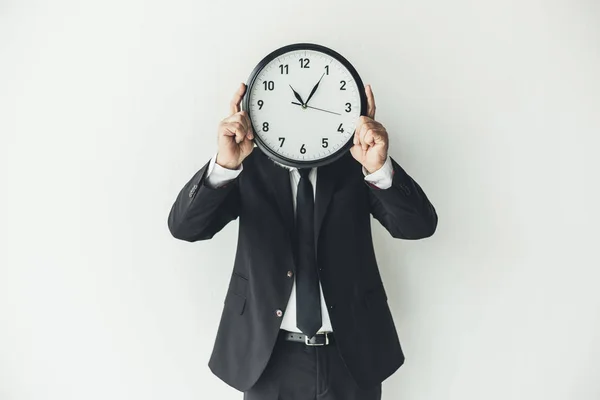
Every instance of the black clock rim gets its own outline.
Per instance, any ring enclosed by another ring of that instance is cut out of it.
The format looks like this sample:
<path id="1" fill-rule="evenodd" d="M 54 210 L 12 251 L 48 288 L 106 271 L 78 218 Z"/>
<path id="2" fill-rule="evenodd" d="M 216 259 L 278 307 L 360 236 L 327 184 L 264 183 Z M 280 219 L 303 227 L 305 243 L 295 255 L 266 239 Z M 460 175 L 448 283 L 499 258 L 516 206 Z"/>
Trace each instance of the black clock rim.
<path id="1" fill-rule="evenodd" d="M 337 52 L 327 47 L 312 43 L 297 43 L 284 46 L 273 51 L 263 58 L 257 65 L 251 73 L 246 83 L 247 87 L 246 92 L 242 101 L 242 110 L 247 112 L 253 126 L 250 114 L 250 94 L 258 75 L 267 64 L 281 55 L 292 51 L 303 50 L 307 50 L 318 51 L 337 59 L 350 73 L 356 83 L 360 99 L 360 116 L 367 115 L 367 103 L 366 94 L 363 82 L 355 68 L 347 59 Z M 304 168 L 324 166 L 333 162 L 341 157 L 353 146 L 354 131 L 346 143 L 339 149 L 332 154 L 322 159 L 318 160 L 298 161 L 280 155 L 269 148 L 256 133 L 254 136 L 254 141 L 259 149 L 269 157 L 274 160 L 286 166 L 298 168 Z"/>

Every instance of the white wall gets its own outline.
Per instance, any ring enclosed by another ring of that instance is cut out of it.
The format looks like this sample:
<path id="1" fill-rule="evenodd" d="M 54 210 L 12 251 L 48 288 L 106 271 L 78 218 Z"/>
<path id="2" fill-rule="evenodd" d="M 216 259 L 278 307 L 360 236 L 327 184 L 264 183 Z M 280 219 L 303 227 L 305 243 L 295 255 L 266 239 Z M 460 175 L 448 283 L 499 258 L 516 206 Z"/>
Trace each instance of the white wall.
<path id="1" fill-rule="evenodd" d="M 0 400 L 187 399 L 241 399 L 241 395 L 212 375 L 207 366 L 234 256 L 237 222 L 230 224 L 210 242 L 191 244 L 174 240 L 168 232 L 165 219 L 179 189 L 216 149 L 216 124 L 226 115 L 231 94 L 262 57 L 279 46 L 302 41 L 316 42 L 334 48 L 351 60 L 365 81 L 373 85 L 380 120 L 391 133 L 391 153 L 424 188 L 439 212 L 439 230 L 433 238 L 419 242 L 395 241 L 378 225 L 374 225 L 378 258 L 406 356 L 406 364 L 383 385 L 384 399 L 509 400 L 595 400 L 600 398 L 600 311 L 598 237 L 598 146 L 600 99 L 600 5 L 596 0 L 400 1 L 160 1 L 112 0 L 99 2 L 3 0 L 0 4 Z"/>

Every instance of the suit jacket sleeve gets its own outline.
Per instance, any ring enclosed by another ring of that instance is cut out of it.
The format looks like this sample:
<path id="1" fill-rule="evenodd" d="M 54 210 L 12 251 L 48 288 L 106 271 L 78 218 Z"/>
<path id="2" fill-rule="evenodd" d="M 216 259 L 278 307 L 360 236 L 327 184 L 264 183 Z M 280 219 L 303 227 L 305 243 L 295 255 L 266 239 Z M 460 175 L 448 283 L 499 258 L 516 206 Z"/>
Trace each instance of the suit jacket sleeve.
<path id="1" fill-rule="evenodd" d="M 222 186 L 214 187 L 208 184 L 206 177 L 210 162 L 207 162 L 186 184 L 179 193 L 170 211 L 168 219 L 168 226 L 171 233 L 175 238 L 191 242 L 210 239 L 228 223 L 238 217 L 240 202 L 238 181 L 239 177 Z"/>
<path id="2" fill-rule="evenodd" d="M 419 239 L 431 236 L 436 231 L 438 218 L 435 209 L 421 188 L 392 157 L 393 172 L 392 185 L 386 189 L 381 189 L 366 183 L 369 188 L 370 209 L 371 213 L 386 229 L 394 238 L 411 239 Z"/>

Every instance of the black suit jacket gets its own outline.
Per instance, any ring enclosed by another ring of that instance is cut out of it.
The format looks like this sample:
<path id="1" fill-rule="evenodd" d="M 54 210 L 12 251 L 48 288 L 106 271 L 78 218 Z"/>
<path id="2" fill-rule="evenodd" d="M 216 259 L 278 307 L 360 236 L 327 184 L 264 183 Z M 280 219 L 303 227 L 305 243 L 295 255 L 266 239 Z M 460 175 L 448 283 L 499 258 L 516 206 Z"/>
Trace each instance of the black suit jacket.
<path id="1" fill-rule="evenodd" d="M 192 242 L 211 238 L 230 221 L 239 218 L 239 233 L 235 260 L 209 365 L 214 374 L 236 389 L 246 391 L 257 381 L 270 358 L 282 321 L 275 311 L 285 311 L 293 283 L 287 272 L 296 270 L 293 252 L 294 211 L 288 170 L 275 164 L 256 148 L 244 161 L 243 172 L 232 182 L 221 188 L 211 188 L 204 183 L 208 163 L 193 176 L 180 192 L 169 214 L 168 225 L 173 237 Z M 382 382 L 403 364 L 404 358 L 377 264 L 372 241 L 370 215 L 374 216 L 395 238 L 418 239 L 433 235 L 437 225 L 437 214 L 419 185 L 393 160 L 394 173 L 392 187 L 384 190 L 374 188 L 365 182 L 361 165 L 348 153 L 335 162 L 318 169 L 315 205 L 315 239 L 320 280 L 340 354 L 359 387 L 366 388 Z"/>

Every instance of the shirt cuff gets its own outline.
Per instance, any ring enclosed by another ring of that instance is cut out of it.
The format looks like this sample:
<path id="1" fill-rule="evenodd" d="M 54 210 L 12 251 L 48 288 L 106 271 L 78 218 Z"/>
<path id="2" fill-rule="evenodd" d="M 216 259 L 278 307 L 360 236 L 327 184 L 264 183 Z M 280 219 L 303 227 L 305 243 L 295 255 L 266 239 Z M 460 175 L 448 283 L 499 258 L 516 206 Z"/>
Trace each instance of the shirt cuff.
<path id="1" fill-rule="evenodd" d="M 380 189 L 387 189 L 391 187 L 394 173 L 393 167 L 390 156 L 388 156 L 383 166 L 379 169 L 370 174 L 369 175 L 363 165 L 362 170 L 365 176 L 364 180 L 370 184 L 370 185 Z"/>
<path id="2" fill-rule="evenodd" d="M 216 164 L 217 155 L 215 154 L 211 159 L 206 173 L 205 180 L 206 183 L 209 187 L 216 188 L 223 186 L 235 179 L 241 173 L 243 169 L 243 165 L 241 165 L 236 169 L 228 169 Z"/>

